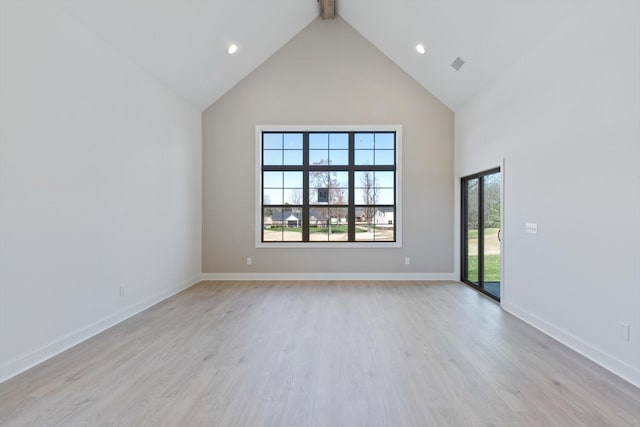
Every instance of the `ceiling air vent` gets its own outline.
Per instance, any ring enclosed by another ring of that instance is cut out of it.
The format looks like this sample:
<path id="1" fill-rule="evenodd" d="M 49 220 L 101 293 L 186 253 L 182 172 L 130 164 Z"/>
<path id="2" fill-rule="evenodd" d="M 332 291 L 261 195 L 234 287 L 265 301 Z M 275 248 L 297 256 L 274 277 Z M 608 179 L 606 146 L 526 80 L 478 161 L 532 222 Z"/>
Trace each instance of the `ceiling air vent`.
<path id="1" fill-rule="evenodd" d="M 459 71 L 461 67 L 465 64 L 465 61 L 463 60 L 459 57 L 457 57 L 451 65 L 456 71 Z"/>
<path id="2" fill-rule="evenodd" d="M 334 19 L 335 17 L 335 0 L 319 0 L 319 1 L 321 5 L 321 15 L 322 19 Z"/>

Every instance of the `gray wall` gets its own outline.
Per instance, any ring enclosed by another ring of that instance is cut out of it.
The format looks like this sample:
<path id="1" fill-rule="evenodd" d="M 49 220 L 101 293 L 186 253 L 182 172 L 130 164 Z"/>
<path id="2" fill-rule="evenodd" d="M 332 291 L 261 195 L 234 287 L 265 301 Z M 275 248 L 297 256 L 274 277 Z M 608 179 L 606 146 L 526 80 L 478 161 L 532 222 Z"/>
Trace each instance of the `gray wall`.
<path id="1" fill-rule="evenodd" d="M 36 2 L 0 2 L 0 382 L 141 310 L 199 279 L 201 271 L 201 114 L 158 83 L 52 5 Z M 125 285 L 124 295 L 120 296 L 120 285 Z"/>
<path id="2" fill-rule="evenodd" d="M 340 18 L 333 20 L 316 20 L 268 60 L 203 113 L 203 273 L 302 273 L 325 272 L 356 273 L 370 272 L 453 273 L 453 157 L 454 115 L 451 111 L 393 63 Z M 399 124 L 403 126 L 403 247 L 394 249 L 256 249 L 254 236 L 255 194 L 255 124 Z M 253 266 L 246 266 L 246 257 L 253 257 Z M 411 265 L 404 265 L 405 256 L 411 257 Z"/>
<path id="3" fill-rule="evenodd" d="M 538 47 L 456 113 L 456 172 L 460 177 L 497 165 L 505 158 L 505 187 L 503 236 L 505 272 L 503 307 L 585 355 L 640 386 L 640 174 L 638 164 L 640 157 L 640 50 L 640 3 L 597 0 L 588 3 L 553 33 Z M 630 326 L 630 341 L 619 338 L 619 322 Z M 539 223 L 539 235 L 525 234 L 526 222 Z"/>

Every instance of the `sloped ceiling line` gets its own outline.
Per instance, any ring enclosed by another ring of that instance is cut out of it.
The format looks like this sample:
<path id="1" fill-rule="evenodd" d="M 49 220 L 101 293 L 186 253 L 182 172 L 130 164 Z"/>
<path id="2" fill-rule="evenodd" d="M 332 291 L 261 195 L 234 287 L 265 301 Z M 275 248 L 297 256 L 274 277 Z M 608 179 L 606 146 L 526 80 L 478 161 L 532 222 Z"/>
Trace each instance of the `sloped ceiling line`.
<path id="1" fill-rule="evenodd" d="M 109 0 L 53 0 L 73 17 L 148 73 L 199 109 L 204 110 L 278 50 L 315 19 L 319 19 L 320 7 L 316 0 L 237 0 L 232 2 L 217 0 Z M 379 0 L 341 0 L 336 6 L 336 13 L 429 91 L 454 110 L 463 104 L 504 69 L 539 43 L 549 31 L 560 24 L 577 8 L 589 0 L 540 0 L 528 2 L 515 2 L 511 0 L 419 0 L 400 0 L 392 2 Z M 458 73 L 450 66 L 457 56 L 468 62 Z M 239 45 L 239 51 L 232 56 L 226 54 L 230 43 Z M 418 55 L 414 47 L 419 43 L 425 44 L 426 54 Z"/>

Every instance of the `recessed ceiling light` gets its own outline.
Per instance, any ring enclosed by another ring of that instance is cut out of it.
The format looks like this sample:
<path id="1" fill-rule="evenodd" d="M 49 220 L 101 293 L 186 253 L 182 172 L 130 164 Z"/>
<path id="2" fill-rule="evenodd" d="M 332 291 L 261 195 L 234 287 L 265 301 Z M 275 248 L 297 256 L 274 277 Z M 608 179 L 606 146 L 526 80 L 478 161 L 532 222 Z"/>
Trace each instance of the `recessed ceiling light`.
<path id="1" fill-rule="evenodd" d="M 231 44 L 230 46 L 229 44 L 228 51 L 227 49 L 228 54 L 232 55 L 237 52 L 238 48 L 239 47 L 235 44 Z"/>
<path id="2" fill-rule="evenodd" d="M 415 48 L 418 53 L 421 54 L 425 54 L 426 50 L 423 44 L 417 44 Z"/>

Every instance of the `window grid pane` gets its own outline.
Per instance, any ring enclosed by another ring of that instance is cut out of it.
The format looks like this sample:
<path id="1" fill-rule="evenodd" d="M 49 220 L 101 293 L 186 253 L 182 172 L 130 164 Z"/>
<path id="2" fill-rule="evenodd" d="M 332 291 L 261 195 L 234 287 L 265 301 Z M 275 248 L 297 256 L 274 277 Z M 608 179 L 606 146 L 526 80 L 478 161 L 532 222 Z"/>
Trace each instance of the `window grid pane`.
<path id="1" fill-rule="evenodd" d="M 395 132 L 316 132 L 272 133 L 264 132 L 262 140 L 262 162 L 263 168 L 262 183 L 262 242 L 395 242 L 395 211 L 396 193 L 395 178 L 396 168 L 395 159 L 396 147 Z M 345 169 L 329 170 L 330 166 L 337 166 Z M 354 150 L 352 156 L 354 163 L 350 164 L 350 150 Z M 367 165 L 371 166 L 371 170 L 360 170 Z M 303 153 L 306 148 L 308 157 L 306 161 Z M 350 149 L 350 139 L 354 143 Z M 349 199 L 352 193 L 355 200 Z"/>

